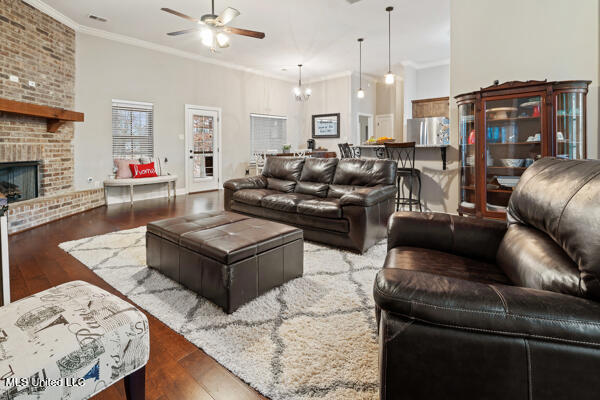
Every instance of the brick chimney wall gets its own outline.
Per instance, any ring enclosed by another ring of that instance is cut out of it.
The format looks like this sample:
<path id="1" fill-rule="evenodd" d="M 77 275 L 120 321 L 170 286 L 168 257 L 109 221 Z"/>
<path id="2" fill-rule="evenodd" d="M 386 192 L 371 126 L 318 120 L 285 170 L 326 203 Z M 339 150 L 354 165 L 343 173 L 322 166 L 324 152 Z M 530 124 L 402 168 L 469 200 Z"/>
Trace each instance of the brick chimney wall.
<path id="1" fill-rule="evenodd" d="M 0 98 L 70 109 L 74 109 L 75 81 L 75 31 L 20 0 L 0 0 Z M 46 119 L 22 116 L 0 112 L 0 162 L 38 160 L 42 162 L 40 170 L 40 198 L 10 204 L 9 210 L 9 232 L 15 232 L 103 204 L 102 189 L 94 189 L 76 193 L 73 186 L 74 168 L 73 146 L 74 126 L 72 122 L 66 123 L 55 133 L 46 132 Z M 18 76 L 19 82 L 10 81 L 10 76 Z M 29 81 L 35 82 L 35 86 L 30 86 Z M 74 206 L 73 198 L 78 200 Z"/>

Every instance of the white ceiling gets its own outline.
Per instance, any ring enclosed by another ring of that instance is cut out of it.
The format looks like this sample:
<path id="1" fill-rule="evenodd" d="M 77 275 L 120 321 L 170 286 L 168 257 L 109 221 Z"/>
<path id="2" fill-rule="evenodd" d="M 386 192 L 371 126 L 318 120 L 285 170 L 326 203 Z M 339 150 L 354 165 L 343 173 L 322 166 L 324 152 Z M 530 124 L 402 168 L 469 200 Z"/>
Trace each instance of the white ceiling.
<path id="1" fill-rule="evenodd" d="M 210 11 L 210 0 L 42 0 L 44 2 L 80 25 L 103 30 L 215 59 L 287 78 L 295 78 L 297 74 L 296 64 L 304 63 L 303 75 L 309 79 L 358 70 L 358 37 L 364 37 L 363 50 L 363 72 L 378 76 L 387 71 L 387 6 L 395 6 L 392 15 L 392 64 L 411 63 L 418 65 L 435 63 L 450 58 L 450 37 L 449 0 L 362 0 L 352 4 L 345 0 L 216 0 L 215 9 L 217 14 L 230 5 L 242 13 L 230 25 L 236 27 L 266 32 L 263 40 L 233 35 L 230 47 L 213 56 L 194 34 L 175 37 L 168 37 L 165 33 L 194 27 L 193 23 L 161 11 L 160 7 L 168 7 L 197 18 Z M 87 14 L 94 14 L 109 19 L 104 23 L 89 19 Z M 289 71 L 281 71 L 286 66 Z"/>

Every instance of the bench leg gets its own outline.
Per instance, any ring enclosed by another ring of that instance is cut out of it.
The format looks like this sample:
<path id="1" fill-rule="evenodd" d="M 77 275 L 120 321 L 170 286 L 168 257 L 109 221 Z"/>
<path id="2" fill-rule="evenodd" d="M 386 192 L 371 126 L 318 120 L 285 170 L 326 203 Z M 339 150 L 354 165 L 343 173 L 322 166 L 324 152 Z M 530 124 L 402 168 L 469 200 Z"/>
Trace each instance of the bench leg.
<path id="1" fill-rule="evenodd" d="M 136 371 L 129 375 L 124 378 L 125 391 L 127 400 L 145 400 L 145 366 Z"/>
<path id="2" fill-rule="evenodd" d="M 170 200 L 171 196 L 171 187 L 170 182 L 167 182 L 168 196 L 168 200 Z"/>
<path id="3" fill-rule="evenodd" d="M 130 204 L 132 207 L 133 203 L 133 185 L 130 185 Z"/>
<path id="4" fill-rule="evenodd" d="M 176 181 L 173 181 L 173 197 L 176 198 Z"/>

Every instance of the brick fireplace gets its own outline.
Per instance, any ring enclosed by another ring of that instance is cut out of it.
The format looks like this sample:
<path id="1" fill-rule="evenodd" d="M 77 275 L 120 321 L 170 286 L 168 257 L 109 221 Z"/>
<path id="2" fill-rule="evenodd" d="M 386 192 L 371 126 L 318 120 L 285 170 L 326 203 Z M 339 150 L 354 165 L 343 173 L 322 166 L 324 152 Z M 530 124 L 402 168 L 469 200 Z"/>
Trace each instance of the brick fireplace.
<path id="1" fill-rule="evenodd" d="M 75 65 L 75 31 L 20 0 L 0 0 L 0 92 L 1 98 L 68 109 L 74 109 Z M 12 203 L 9 208 L 9 232 L 13 233 L 104 204 L 102 189 L 75 191 L 73 184 L 74 172 L 73 140 L 74 136 L 74 127 L 72 122 L 64 124 L 54 133 L 48 133 L 46 119 L 5 113 L 0 113 L 0 163 L 39 162 L 39 189 L 37 198 Z M 18 76 L 19 82 L 12 82 L 10 76 Z"/>

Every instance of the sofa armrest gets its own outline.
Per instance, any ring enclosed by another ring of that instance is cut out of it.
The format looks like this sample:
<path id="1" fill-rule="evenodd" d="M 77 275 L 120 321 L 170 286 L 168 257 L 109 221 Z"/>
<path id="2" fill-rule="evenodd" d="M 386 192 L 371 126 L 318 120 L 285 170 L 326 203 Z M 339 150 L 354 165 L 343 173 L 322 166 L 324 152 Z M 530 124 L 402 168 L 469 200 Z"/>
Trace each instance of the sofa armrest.
<path id="1" fill-rule="evenodd" d="M 395 247 L 405 246 L 427 248 L 491 262 L 495 262 L 497 251 L 507 229 L 506 222 L 439 213 L 395 212 L 388 221 L 388 250 Z"/>
<path id="2" fill-rule="evenodd" d="M 393 185 L 376 185 L 378 186 L 360 188 L 346 194 L 340 198 L 340 205 L 345 206 L 350 205 L 368 207 L 390 198 L 393 198 L 396 192 L 396 187 Z"/>
<path id="3" fill-rule="evenodd" d="M 600 303 L 578 297 L 548 291 L 496 284 L 488 284 L 432 274 L 424 272 L 388 268 L 384 268 L 377 274 L 374 286 L 374 299 L 379 308 L 411 319 L 435 325 L 478 332 L 484 334 L 489 333 L 600 347 Z"/>
<path id="4" fill-rule="evenodd" d="M 227 180 L 223 185 L 224 189 L 229 189 L 233 191 L 237 191 L 243 189 L 261 189 L 267 187 L 267 180 L 261 175 L 255 176 L 235 179 Z"/>

